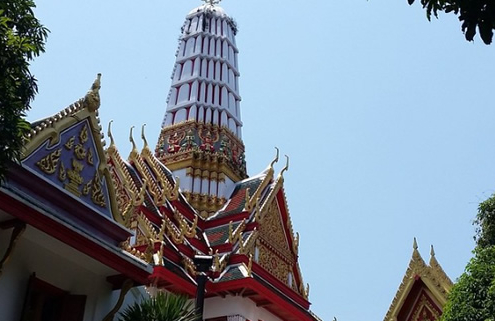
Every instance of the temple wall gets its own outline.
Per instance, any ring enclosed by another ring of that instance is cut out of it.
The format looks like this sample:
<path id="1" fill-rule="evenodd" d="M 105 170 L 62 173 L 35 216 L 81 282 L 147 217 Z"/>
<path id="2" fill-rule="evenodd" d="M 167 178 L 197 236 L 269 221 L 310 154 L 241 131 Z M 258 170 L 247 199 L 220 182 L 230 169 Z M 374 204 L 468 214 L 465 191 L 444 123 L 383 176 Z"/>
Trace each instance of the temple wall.
<path id="1" fill-rule="evenodd" d="M 4 267 L 3 273 L 0 277 L 0 321 L 19 321 L 21 317 L 29 279 L 33 272 L 37 273 L 36 277 L 60 289 L 75 295 L 87 295 L 84 316 L 84 321 L 100 321 L 114 306 L 119 296 L 120 291 L 112 291 L 111 285 L 105 280 L 108 275 L 108 268 L 102 267 L 98 272 L 98 263 L 92 259 L 80 253 L 70 258 L 70 253 L 75 251 L 62 243 L 29 226 L 26 231 L 18 241 L 11 258 Z M 12 229 L 0 230 L 0 255 L 3 256 L 9 243 Z M 141 289 L 135 288 L 127 294 L 124 306 L 140 298 Z M 45 247 L 32 238 L 42 233 L 51 243 L 47 244 L 45 239 L 41 242 Z M 90 266 L 91 271 L 84 266 Z M 48 246 L 53 246 L 50 251 Z"/>
<path id="2" fill-rule="evenodd" d="M 257 306 L 251 299 L 240 296 L 228 296 L 224 298 L 216 297 L 206 299 L 204 307 L 204 319 L 210 319 L 218 317 L 239 315 L 242 316 L 248 320 L 259 321 L 257 320 L 270 321 L 283 321 L 265 309 Z"/>

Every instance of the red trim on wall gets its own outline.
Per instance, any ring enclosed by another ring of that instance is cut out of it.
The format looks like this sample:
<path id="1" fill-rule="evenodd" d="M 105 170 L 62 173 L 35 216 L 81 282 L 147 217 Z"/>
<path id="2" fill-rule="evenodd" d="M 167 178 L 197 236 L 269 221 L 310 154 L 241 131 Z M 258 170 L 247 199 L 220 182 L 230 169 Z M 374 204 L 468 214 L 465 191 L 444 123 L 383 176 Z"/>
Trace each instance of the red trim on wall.
<path id="1" fill-rule="evenodd" d="M 252 271 L 254 272 L 275 288 L 281 291 L 284 295 L 288 297 L 304 308 L 309 310 L 310 303 L 302 297 L 293 291 L 292 289 L 269 273 L 255 262 L 252 262 Z M 229 264 L 236 264 L 243 263 L 248 265 L 249 260 L 246 255 L 241 255 L 237 254 L 230 257 Z"/>
<path id="2" fill-rule="evenodd" d="M 140 284 L 146 284 L 149 273 L 145 270 L 135 265 L 99 244 L 94 242 L 64 225 L 39 212 L 31 207 L 1 192 L 0 193 L 0 209 L 34 227 L 98 261 L 107 266 L 125 275 Z"/>
<path id="3" fill-rule="evenodd" d="M 159 287 L 167 289 L 173 289 L 181 293 L 186 294 L 192 297 L 195 296 L 196 290 L 196 286 L 188 281 L 182 278 L 166 268 L 162 266 L 155 266 L 152 275 L 149 276 L 150 283 L 156 284 Z"/>

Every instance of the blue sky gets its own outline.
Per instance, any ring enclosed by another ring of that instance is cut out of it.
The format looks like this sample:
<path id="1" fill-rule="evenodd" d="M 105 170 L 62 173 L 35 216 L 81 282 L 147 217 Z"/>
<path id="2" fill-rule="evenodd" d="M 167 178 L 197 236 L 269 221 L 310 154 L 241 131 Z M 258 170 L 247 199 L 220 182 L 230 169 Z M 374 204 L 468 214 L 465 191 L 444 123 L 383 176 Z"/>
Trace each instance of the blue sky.
<path id="1" fill-rule="evenodd" d="M 430 244 L 434 244 L 438 259 L 452 280 L 461 274 L 474 246 L 472 221 L 479 203 L 495 191 L 495 153 L 493 147 L 495 110 L 493 106 L 495 65 L 493 61 L 494 47 L 486 46 L 478 39 L 472 44 L 465 41 L 456 17 L 445 15 L 429 23 L 418 3 L 410 7 L 406 1 L 355 0 L 343 1 L 244 1 L 224 0 L 221 5 L 238 23 L 240 86 L 244 142 L 246 146 L 248 171 L 252 176 L 262 171 L 274 157 L 274 145 L 291 158 L 290 169 L 285 175 L 285 187 L 294 228 L 301 235 L 300 262 L 305 281 L 310 283 L 311 308 L 326 321 L 336 316 L 340 321 L 382 320 L 402 279 L 411 256 L 413 236 L 417 236 L 420 252 L 427 261 Z M 165 111 L 178 36 L 186 14 L 200 4 L 199 0 L 165 1 L 94 0 L 72 1 L 38 1 L 37 15 L 51 31 L 45 53 L 33 63 L 32 70 L 39 80 L 39 93 L 28 116 L 30 121 L 53 114 L 85 95 L 98 72 L 102 73 L 100 118 L 105 129 L 112 118 L 115 139 L 123 156 L 130 152 L 129 127 L 146 124 L 148 142 L 155 145 Z"/>

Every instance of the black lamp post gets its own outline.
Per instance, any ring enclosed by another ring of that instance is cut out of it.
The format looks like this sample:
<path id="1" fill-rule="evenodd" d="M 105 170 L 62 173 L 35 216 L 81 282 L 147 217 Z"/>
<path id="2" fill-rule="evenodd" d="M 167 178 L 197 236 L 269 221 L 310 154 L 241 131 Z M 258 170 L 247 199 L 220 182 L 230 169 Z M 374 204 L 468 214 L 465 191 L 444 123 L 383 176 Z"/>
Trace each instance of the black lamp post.
<path id="1" fill-rule="evenodd" d="M 197 284 L 196 299 L 195 304 L 196 310 L 199 314 L 198 321 L 203 321 L 204 300 L 205 286 L 207 278 L 207 273 L 210 269 L 212 265 L 213 261 L 213 257 L 204 255 L 195 255 L 194 259 L 194 263 L 196 267 L 197 273 L 196 280 Z"/>

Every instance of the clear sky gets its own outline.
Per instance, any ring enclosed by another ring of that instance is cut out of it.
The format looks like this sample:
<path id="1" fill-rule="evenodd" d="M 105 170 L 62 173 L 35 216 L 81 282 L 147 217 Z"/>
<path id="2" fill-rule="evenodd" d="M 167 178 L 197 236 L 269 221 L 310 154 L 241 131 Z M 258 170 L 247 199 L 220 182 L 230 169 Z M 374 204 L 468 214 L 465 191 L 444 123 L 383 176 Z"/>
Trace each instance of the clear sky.
<path id="1" fill-rule="evenodd" d="M 473 44 L 465 41 L 456 17 L 445 15 L 429 23 L 418 3 L 410 7 L 406 0 L 392 1 L 376 0 L 250 1 L 224 0 L 221 5 L 239 24 L 238 34 L 241 104 L 248 170 L 251 176 L 263 170 L 274 156 L 274 145 L 291 157 L 290 169 L 285 175 L 285 187 L 294 228 L 301 235 L 300 262 L 305 282 L 310 282 L 312 309 L 323 319 L 329 321 L 335 316 L 341 321 L 382 321 L 405 272 L 412 253 L 413 236 L 417 237 L 421 254 L 428 261 L 430 244 L 434 244 L 438 260 L 453 281 L 461 274 L 474 246 L 472 221 L 479 203 L 495 192 L 495 168 L 494 47 L 486 46 L 477 38 Z M 38 0 L 37 15 L 51 31 L 45 52 L 31 67 L 39 82 L 40 92 L 28 117 L 32 120 L 52 115 L 85 95 L 98 72 L 102 73 L 100 117 L 105 131 L 112 118 L 114 135 L 121 154 L 126 155 L 130 150 L 128 128 L 146 123 L 147 137 L 152 146 L 156 143 L 165 109 L 180 28 L 187 13 L 202 3 L 198 0 L 162 1 L 97 0 Z"/>

